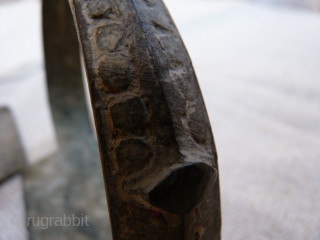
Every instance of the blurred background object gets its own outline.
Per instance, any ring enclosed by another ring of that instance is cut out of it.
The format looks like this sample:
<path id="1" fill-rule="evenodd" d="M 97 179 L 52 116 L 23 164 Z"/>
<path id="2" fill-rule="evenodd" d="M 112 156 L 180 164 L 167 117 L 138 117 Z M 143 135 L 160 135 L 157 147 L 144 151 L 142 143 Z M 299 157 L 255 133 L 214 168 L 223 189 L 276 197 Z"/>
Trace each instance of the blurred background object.
<path id="1" fill-rule="evenodd" d="M 26 224 L 25 225 L 21 220 L 26 218 L 25 205 L 23 193 L 23 179 L 19 174 L 24 168 L 26 159 L 18 133 L 14 121 L 13 117 L 8 108 L 0 108 L 0 235 L 1 239 L 17 239 L 26 240 L 28 236 Z"/>
<path id="2" fill-rule="evenodd" d="M 28 232 L 26 222 L 26 214 L 22 173 L 25 166 L 34 164 L 57 151 L 57 144 L 47 98 L 46 87 L 43 65 L 41 26 L 40 2 L 35 0 L 25 1 L 0 1 L 0 91 L 0 239 L 28 239 Z"/>
<path id="3" fill-rule="evenodd" d="M 15 173 L 24 169 L 26 159 L 17 130 L 16 125 L 15 127 L 13 116 L 7 108 L 0 108 L 0 150 L 0 182 L 5 180 L 15 174 Z"/>
<path id="4" fill-rule="evenodd" d="M 245 1 L 185 0 L 166 0 L 166 4 L 180 32 L 192 59 L 205 100 L 214 133 L 219 156 L 223 223 L 222 239 L 307 239 L 316 240 L 320 239 L 320 70 L 320 16 L 317 12 L 320 8 L 320 0 L 249 0 Z M 17 144 L 15 161 L 22 158 L 20 152 L 25 152 L 25 157 L 30 164 L 45 159 L 28 170 L 29 182 L 26 187 L 40 193 L 28 198 L 30 204 L 40 204 L 46 213 L 54 215 L 59 207 L 58 213 L 76 211 L 66 206 L 79 206 L 83 209 L 89 206 L 102 220 L 105 216 L 103 186 L 100 165 L 84 161 L 81 143 L 77 142 L 68 150 L 72 154 L 79 154 L 79 161 L 71 161 L 64 164 L 61 155 L 50 156 L 57 148 L 56 139 L 49 110 L 44 77 L 41 28 L 40 0 L 2 1 L 0 3 L 0 107 L 8 109 L 0 111 L 0 125 L 8 124 L 8 119 L 14 119 L 15 123 L 7 125 L 11 129 L 16 126 L 20 136 L 21 144 L 10 138 L 14 132 L 2 131 L 0 139 L 7 139 L 7 144 Z M 0 239 L 10 236 L 26 236 L 26 228 L 9 228 L 12 213 L 27 216 L 24 207 L 22 177 L 17 176 L 16 180 L 4 180 L 0 186 Z M 99 239 L 100 224 L 96 228 L 78 230 L 77 239 Z M 9 209 L 10 199 L 2 196 L 15 196 L 17 208 L 7 214 L 3 214 L 3 209 Z M 60 196 L 53 206 L 40 199 L 49 196 L 50 191 Z M 97 192 L 94 199 L 85 194 L 82 199 L 77 197 L 85 188 Z M 37 228 L 37 232 L 44 237 L 54 230 Z M 97 157 L 97 150 L 93 146 L 85 154 Z M 70 192 L 68 205 L 61 204 L 64 194 Z M 59 179 L 52 170 L 62 169 L 67 166 Z M 85 175 L 86 187 L 78 183 L 81 173 Z M 46 183 L 37 181 L 46 177 L 51 186 L 46 188 Z M 9 150 L 1 141 L 0 151 Z M 0 153 L 2 163 L 9 160 Z M 21 237 L 10 237 L 6 239 L 25 239 Z M 99 206 L 91 204 L 100 199 Z"/>
<path id="5" fill-rule="evenodd" d="M 30 163 L 34 163 L 55 152 L 57 148 L 55 135 L 47 98 L 46 86 L 44 73 L 42 43 L 40 2 L 36 0 L 9 1 L 0 2 L 0 16 L 1 20 L 0 31 L 1 40 L 0 51 L 0 107 L 7 107 L 13 114 L 27 158 Z"/>

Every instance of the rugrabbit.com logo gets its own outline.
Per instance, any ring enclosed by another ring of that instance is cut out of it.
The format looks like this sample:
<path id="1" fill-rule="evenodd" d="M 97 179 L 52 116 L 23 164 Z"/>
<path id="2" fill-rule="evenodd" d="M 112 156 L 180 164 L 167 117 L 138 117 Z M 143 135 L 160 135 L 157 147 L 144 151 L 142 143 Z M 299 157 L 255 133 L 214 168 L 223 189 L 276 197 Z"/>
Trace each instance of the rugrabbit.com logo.
<path id="1" fill-rule="evenodd" d="M 51 216 L 33 217 L 27 216 L 29 217 L 22 217 L 22 216 L 18 214 L 14 214 L 11 218 L 11 224 L 15 226 L 20 226 L 25 224 L 25 222 L 28 227 L 30 226 L 41 227 L 42 229 L 46 229 L 52 226 L 57 227 L 74 227 L 85 226 L 89 226 L 88 221 L 89 217 L 87 215 L 81 214 L 81 216 L 76 216 L 73 214 L 69 216 L 65 214 L 62 215 L 64 216 L 56 217 L 58 216 L 53 217 Z"/>

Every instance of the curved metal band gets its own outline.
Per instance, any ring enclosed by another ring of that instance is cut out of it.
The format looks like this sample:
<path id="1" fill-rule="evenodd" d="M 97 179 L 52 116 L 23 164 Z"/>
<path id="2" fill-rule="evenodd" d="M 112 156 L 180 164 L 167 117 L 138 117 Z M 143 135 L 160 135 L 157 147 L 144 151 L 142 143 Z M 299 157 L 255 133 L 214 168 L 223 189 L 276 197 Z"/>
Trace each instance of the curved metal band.
<path id="1" fill-rule="evenodd" d="M 70 3 L 84 58 L 99 143 L 100 155 L 107 193 L 109 211 L 114 239 L 220 239 L 220 229 L 221 225 L 219 183 L 217 176 L 217 157 L 210 126 L 205 107 L 192 65 L 179 34 L 162 1 L 144 0 L 125 0 L 117 1 L 97 0 L 93 1 L 77 0 L 70 0 Z M 78 46 L 69 14 L 57 13 L 66 18 L 54 23 L 50 15 L 44 15 L 44 36 L 46 65 L 50 97 L 55 122 L 60 126 L 57 130 L 61 139 L 65 137 L 65 132 L 70 133 L 70 137 L 80 137 L 89 130 L 89 121 L 86 113 L 84 96 L 82 86 Z M 52 6 L 57 1 L 44 1 L 44 13 L 59 9 Z"/>

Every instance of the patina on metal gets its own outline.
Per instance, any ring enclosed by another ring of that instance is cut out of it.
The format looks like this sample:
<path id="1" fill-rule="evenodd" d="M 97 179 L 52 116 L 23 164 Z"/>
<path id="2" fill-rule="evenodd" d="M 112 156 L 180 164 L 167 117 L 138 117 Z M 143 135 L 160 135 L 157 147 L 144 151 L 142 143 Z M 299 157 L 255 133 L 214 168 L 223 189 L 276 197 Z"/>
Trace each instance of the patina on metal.
<path id="1" fill-rule="evenodd" d="M 87 226 L 67 227 L 51 226 L 44 230 L 36 226 L 30 225 L 30 239 L 108 239 L 108 219 L 105 202 L 100 200 L 105 196 L 101 168 L 104 176 L 113 235 L 113 239 L 198 239 L 211 240 L 220 239 L 221 218 L 217 158 L 209 122 L 199 87 L 188 54 L 169 14 L 161 1 L 69 1 L 74 17 L 74 22 L 67 1 L 63 0 L 43 0 L 43 22 L 46 69 L 51 107 L 60 147 L 60 153 L 32 167 L 26 173 L 26 193 L 28 216 L 40 216 L 60 217 L 64 215 L 80 217 L 87 214 L 90 220 Z M 74 23 L 78 29 L 78 34 L 84 59 L 100 150 L 101 166 L 99 161 L 97 143 L 92 133 L 86 108 L 81 76 L 78 40 L 75 32 Z"/>
<path id="2" fill-rule="evenodd" d="M 179 34 L 162 0 L 69 0 L 77 30 L 84 59 L 97 132 L 102 166 L 105 182 L 113 235 L 113 239 L 204 239 L 211 240 L 220 239 L 221 222 L 217 156 L 210 125 L 201 93 L 190 59 Z"/>

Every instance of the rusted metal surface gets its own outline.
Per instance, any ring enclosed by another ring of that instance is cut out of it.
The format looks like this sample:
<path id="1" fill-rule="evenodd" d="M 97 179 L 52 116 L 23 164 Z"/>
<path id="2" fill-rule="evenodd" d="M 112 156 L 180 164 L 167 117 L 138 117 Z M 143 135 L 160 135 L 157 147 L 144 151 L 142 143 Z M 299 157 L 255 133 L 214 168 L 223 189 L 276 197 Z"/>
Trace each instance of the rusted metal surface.
<path id="1" fill-rule="evenodd" d="M 95 119 L 102 165 L 107 191 L 109 211 L 114 239 L 220 239 L 221 220 L 217 157 L 208 117 L 196 77 L 189 57 L 172 19 L 162 1 L 144 0 L 95 1 L 69 0 L 71 5 L 84 59 Z"/>
<path id="2" fill-rule="evenodd" d="M 190 60 L 172 20 L 161 1 L 71 1 L 71 7 L 74 14 L 83 53 L 95 118 L 102 166 L 107 194 L 110 218 L 112 225 L 113 239 L 220 239 L 221 218 L 217 158 L 209 122 L 199 87 Z M 96 143 L 91 132 L 82 86 L 78 46 L 73 21 L 65 0 L 43 0 L 43 13 L 44 43 L 47 77 L 51 107 L 56 127 L 60 148 L 60 153 L 31 168 L 26 174 L 26 192 L 28 216 L 37 216 L 88 215 L 90 219 L 89 226 L 81 226 L 74 228 L 64 228 L 53 226 L 44 230 L 38 227 L 30 226 L 31 239 L 71 239 L 107 239 L 108 220 L 105 202 L 101 201 L 104 196 L 103 182 L 100 173 Z"/>

